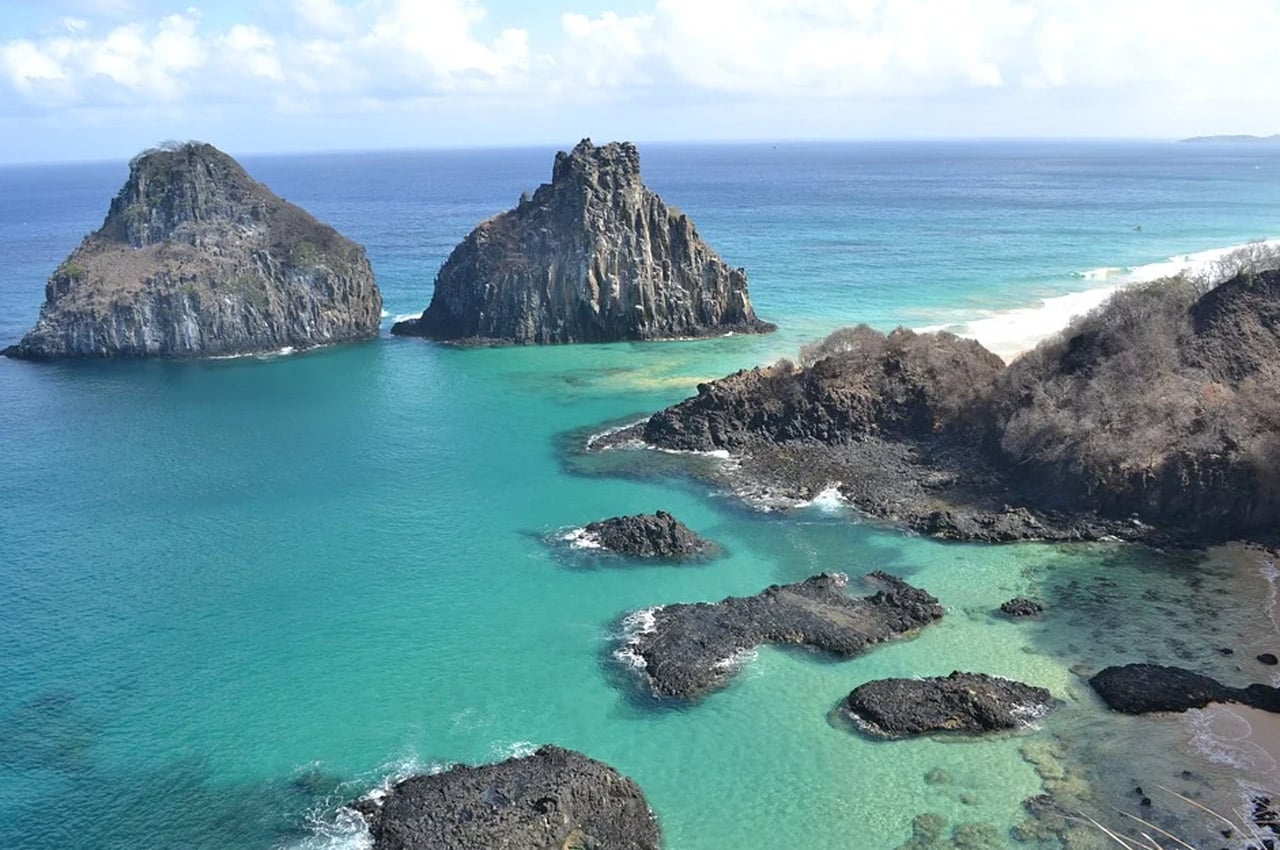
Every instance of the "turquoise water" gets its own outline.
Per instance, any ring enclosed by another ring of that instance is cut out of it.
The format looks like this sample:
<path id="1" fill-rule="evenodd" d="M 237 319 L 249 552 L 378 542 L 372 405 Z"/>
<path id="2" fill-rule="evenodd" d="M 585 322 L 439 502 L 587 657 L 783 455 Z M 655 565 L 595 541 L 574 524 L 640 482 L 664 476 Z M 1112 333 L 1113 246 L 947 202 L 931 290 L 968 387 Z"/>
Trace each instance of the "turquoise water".
<path id="1" fill-rule="evenodd" d="M 1258 606 L 1247 599 L 1209 635 L 1203 611 L 1179 618 L 1190 602 L 1228 598 L 1243 568 L 1222 554 L 1200 563 L 1130 549 L 952 546 L 911 538 L 820 507 L 764 515 L 685 481 L 574 475 L 562 456 L 564 432 L 649 411 L 687 395 L 697 380 L 794 351 L 801 342 L 850 321 L 917 324 L 1087 288 L 1081 272 L 1275 236 L 1280 153 L 1252 147 L 1028 144 L 657 147 L 641 150 L 647 182 L 688 213 L 727 259 L 748 268 L 759 314 L 783 326 L 776 336 L 679 343 L 456 351 L 402 338 L 287 357 L 184 363 L 0 364 L 0 848 L 259 848 L 360 846 L 334 815 L 338 803 L 406 770 L 502 757 L 546 740 L 581 749 L 637 778 L 661 817 L 669 849 L 896 847 L 918 811 L 1009 827 L 1041 782 L 1018 749 L 1038 736 L 1075 734 L 1105 720 L 1077 673 L 1116 660 L 1168 660 L 1257 641 Z M 661 603 L 748 593 L 830 568 L 860 574 L 878 568 L 900 573 L 939 596 L 950 615 L 919 637 L 840 664 L 809 653 L 762 649 L 729 688 L 692 707 L 656 708 L 611 654 L 625 612 Z M 435 267 L 467 229 L 549 175 L 550 150 L 247 158 L 251 173 L 368 246 L 391 315 L 421 311 Z M 941 674 L 977 669 L 1048 686 L 1064 703 L 1041 731 L 977 742 L 867 742 L 827 718 L 850 688 L 878 676 Z M 14 340 L 36 317 L 44 276 L 102 216 L 126 169 L 113 164 L 0 170 L 0 343 Z M 725 558 L 691 567 L 592 564 L 546 544 L 548 535 L 602 516 L 662 507 L 726 546 Z M 1034 626 L 994 620 L 988 611 L 1015 593 L 1034 593 L 1060 606 L 1061 615 Z M 1173 752 L 1133 756 L 1148 771 L 1175 770 Z M 955 777 L 949 786 L 926 785 L 923 774 L 940 765 Z"/>

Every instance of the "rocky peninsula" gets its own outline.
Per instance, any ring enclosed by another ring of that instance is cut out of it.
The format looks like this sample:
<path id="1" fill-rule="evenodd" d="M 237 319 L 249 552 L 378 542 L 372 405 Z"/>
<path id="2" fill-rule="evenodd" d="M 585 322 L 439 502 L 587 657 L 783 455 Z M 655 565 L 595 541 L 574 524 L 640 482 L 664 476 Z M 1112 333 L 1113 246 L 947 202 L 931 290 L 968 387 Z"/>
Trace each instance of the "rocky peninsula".
<path id="1" fill-rule="evenodd" d="M 1205 544 L 1240 538 L 1270 540 L 1280 520 L 1280 310 L 1280 270 L 1240 274 L 1208 292 L 1188 281 L 1173 280 L 1126 290 L 1008 366 L 975 342 L 944 333 L 917 333 L 902 329 L 886 335 L 864 326 L 840 331 L 802 351 L 800 364 L 784 361 L 699 385 L 697 395 L 592 445 L 598 451 L 639 439 L 654 447 L 699 451 L 728 450 L 737 461 L 716 473 L 723 485 L 748 495 L 764 493 L 806 499 L 833 485 L 856 509 L 937 537 L 985 541 L 1121 539 L 1159 543 Z"/>
<path id="2" fill-rule="evenodd" d="M 660 510 L 655 513 L 614 517 L 590 523 L 581 529 L 580 540 L 613 553 L 630 557 L 669 560 L 679 560 L 707 557 L 719 550 L 714 543 L 699 536 L 668 512 Z"/>
<path id="3" fill-rule="evenodd" d="M 1177 667 L 1148 664 L 1130 664 L 1105 668 L 1088 681 L 1111 710 L 1129 714 L 1144 714 L 1154 712 L 1183 712 L 1193 708 L 1202 708 L 1211 703 L 1237 703 L 1274 713 L 1280 713 L 1280 688 L 1257 683 L 1241 688 L 1227 686 L 1208 676 Z"/>
<path id="4" fill-rule="evenodd" d="M 535 344 L 667 339 L 772 331 L 774 326 L 755 317 L 744 270 L 731 268 L 703 241 L 689 217 L 666 204 L 641 181 L 638 151 L 633 144 L 614 142 L 599 147 L 584 139 L 570 152 L 556 155 L 552 178 L 515 207 L 480 224 L 455 248 L 437 275 L 431 302 L 420 318 L 395 323 L 392 333 L 466 344 Z"/>
<path id="5" fill-rule="evenodd" d="M 90 235 L 59 265 L 47 283 L 45 301 L 36 325 L 4 354 L 24 359 L 177 357 L 182 358 L 262 353 L 374 338 L 379 332 L 382 300 L 364 249 L 251 178 L 235 160 L 209 144 L 189 143 L 146 151 L 131 161 L 128 179 L 112 202 L 102 227 Z"/>
<path id="6" fill-rule="evenodd" d="M 868 682 L 850 692 L 843 703 L 845 709 L 871 734 L 886 737 L 905 737 L 938 732 L 979 733 L 1020 728 L 1049 711 L 1053 699 L 1046 689 L 980 673 L 956 672 L 944 677 L 913 679 L 885 679 Z"/>
<path id="7" fill-rule="evenodd" d="M 438 774 L 416 776 L 396 783 L 383 795 L 373 795 L 351 806 L 367 820 L 373 840 L 373 850 L 471 850 L 506 847 L 527 850 L 659 850 L 662 844 L 659 824 L 636 783 L 605 764 L 561 747 L 543 746 L 532 755 L 483 766 L 458 766 Z"/>
<path id="8" fill-rule="evenodd" d="M 850 597 L 845 591 L 849 578 L 841 573 L 824 573 L 790 585 L 774 585 L 751 597 L 730 597 L 715 603 L 671 604 L 650 611 L 650 621 L 635 631 L 619 653 L 644 670 L 655 696 L 694 699 L 726 684 L 742 656 L 762 644 L 803 645 L 844 658 L 855 656 L 879 643 L 909 635 L 942 617 L 945 611 L 936 598 L 896 577 L 876 571 L 868 577 L 883 588 L 868 597 Z"/>

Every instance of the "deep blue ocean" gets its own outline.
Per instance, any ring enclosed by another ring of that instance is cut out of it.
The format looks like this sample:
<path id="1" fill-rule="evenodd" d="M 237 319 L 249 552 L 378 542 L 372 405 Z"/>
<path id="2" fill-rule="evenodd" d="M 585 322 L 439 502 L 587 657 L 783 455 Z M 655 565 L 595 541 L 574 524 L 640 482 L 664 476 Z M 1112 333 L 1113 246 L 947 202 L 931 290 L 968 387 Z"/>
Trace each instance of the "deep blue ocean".
<path id="1" fill-rule="evenodd" d="M 780 325 L 778 334 L 697 341 L 461 351 L 401 338 L 287 356 L 196 362 L 25 363 L 0 359 L 0 849 L 243 850 L 364 847 L 366 839 L 338 808 L 394 776 L 456 762 L 491 761 L 553 741 L 609 762 L 641 783 L 664 826 L 667 850 L 889 850 L 904 842 L 921 811 L 1007 833 L 1042 785 L 1026 747 L 1053 745 L 1077 760 L 1120 759 L 1114 783 L 1173 781 L 1190 764 L 1215 793 L 1229 794 L 1241 764 L 1209 758 L 1187 724 L 1106 716 L 1081 677 L 1113 661 L 1191 661 L 1221 646 L 1275 646 L 1265 570 L 1241 550 L 1177 556 L 1118 546 L 945 546 L 862 521 L 834 502 L 766 512 L 678 479 L 589 477 L 567 462 L 565 434 L 640 415 L 689 395 L 698 381 L 795 353 L 801 344 L 848 323 L 1002 329 L 1004 341 L 1035 337 L 1063 321 L 1066 299 L 1167 267 L 1170 260 L 1280 236 L 1280 147 L 1134 142 L 943 142 L 641 146 L 643 177 L 732 264 L 746 267 L 758 315 Z M 808 653 L 761 649 L 730 687 L 693 706 L 665 709 L 639 697 L 643 685 L 612 656 L 627 613 L 658 604 L 750 593 L 823 570 L 899 572 L 941 598 L 949 617 L 917 638 L 840 663 Z M 252 175 L 367 247 L 391 318 L 424 309 L 438 265 L 473 226 L 550 178 L 552 148 L 241 157 Z M 1051 688 L 1062 706 L 1034 730 L 980 741 L 868 742 L 827 717 L 844 693 L 872 677 L 947 674 L 957 668 L 1006 675 Z M 0 347 L 15 341 L 36 320 L 47 275 L 101 219 L 128 171 L 126 163 L 0 167 Z M 555 544 L 557 534 L 596 518 L 666 508 L 726 548 L 726 557 L 698 567 L 643 566 L 593 560 Z M 1056 614 L 1034 625 L 994 619 L 989 611 L 1015 593 L 1042 597 Z M 936 767 L 951 776 L 944 785 L 923 780 Z"/>

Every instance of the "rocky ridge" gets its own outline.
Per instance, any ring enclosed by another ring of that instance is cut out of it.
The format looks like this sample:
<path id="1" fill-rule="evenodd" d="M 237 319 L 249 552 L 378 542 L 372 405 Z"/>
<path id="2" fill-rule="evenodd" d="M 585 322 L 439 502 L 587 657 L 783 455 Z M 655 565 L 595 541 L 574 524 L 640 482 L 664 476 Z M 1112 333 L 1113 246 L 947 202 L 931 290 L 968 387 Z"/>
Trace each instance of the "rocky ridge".
<path id="1" fill-rule="evenodd" d="M 527 850 L 658 850 L 661 846 L 661 830 L 638 785 L 607 765 L 561 747 L 544 746 L 533 754 L 490 765 L 455 767 L 437 774 L 415 776 L 396 783 L 382 796 L 372 796 L 350 806 L 365 818 L 373 838 L 373 850 L 470 850 L 505 847 Z"/>
<path id="2" fill-rule="evenodd" d="M 46 299 L 36 324 L 6 355 L 29 359 L 137 357 L 207 357 L 269 352 L 373 338 L 379 333 L 382 300 L 363 248 L 252 179 L 235 160 L 208 144 L 188 143 L 145 152 L 132 160 L 128 179 L 112 203 L 102 227 L 88 236 L 55 271 L 46 285 Z"/>
<path id="3" fill-rule="evenodd" d="M 391 332 L 467 344 L 534 344 L 663 339 L 771 331 L 775 326 L 757 319 L 748 292 L 745 270 L 731 268 L 702 240 L 689 217 L 667 205 L 641 182 L 638 150 L 628 142 L 596 146 L 584 139 L 570 153 L 557 153 L 552 178 L 515 207 L 480 224 L 454 250 L 438 273 L 431 302 L 420 318 L 396 323 Z"/>
<path id="4" fill-rule="evenodd" d="M 858 655 L 878 643 L 906 636 L 941 618 L 945 611 L 936 598 L 896 577 L 876 571 L 868 577 L 882 588 L 869 597 L 851 597 L 844 591 L 849 579 L 841 573 L 824 573 L 793 584 L 771 586 L 755 596 L 726 598 L 717 603 L 669 604 L 649 612 L 652 621 L 633 633 L 619 653 L 643 669 L 655 696 L 694 699 L 726 684 L 744 654 L 763 644 L 803 645 L 844 658 Z"/>

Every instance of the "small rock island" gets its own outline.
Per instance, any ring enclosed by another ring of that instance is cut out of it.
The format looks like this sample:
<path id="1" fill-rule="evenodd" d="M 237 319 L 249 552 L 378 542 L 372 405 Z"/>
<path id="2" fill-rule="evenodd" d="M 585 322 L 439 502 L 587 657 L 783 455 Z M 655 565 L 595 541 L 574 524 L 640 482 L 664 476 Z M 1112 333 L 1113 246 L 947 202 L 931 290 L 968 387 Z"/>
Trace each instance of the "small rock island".
<path id="1" fill-rule="evenodd" d="M 191 142 L 148 150 L 131 161 L 129 178 L 111 204 L 102 228 L 88 236 L 52 274 L 37 324 L 5 355 L 36 360 L 75 358 L 185 358 L 263 353 L 374 338 L 380 330 L 382 299 L 363 248 L 251 178 L 234 159 L 209 144 Z"/>
<path id="2" fill-rule="evenodd" d="M 707 557 L 719 551 L 717 545 L 701 537 L 667 511 L 658 510 L 653 514 L 640 514 L 614 517 L 590 523 L 581 530 L 585 538 L 609 552 L 634 558 L 668 560 L 681 560 Z"/>
<path id="3" fill-rule="evenodd" d="M 637 784 L 607 765 L 570 750 L 548 745 L 527 756 L 483 766 L 456 766 L 444 772 L 412 777 L 395 784 L 382 796 L 372 796 L 352 805 L 369 824 L 374 850 L 476 850 L 480 848 L 526 848 L 530 850 L 584 850 L 591 847 L 612 850 L 659 850 L 662 842 L 659 824 Z"/>
<path id="4" fill-rule="evenodd" d="M 438 273 L 431 302 L 421 317 L 396 323 L 391 333 L 465 344 L 543 344 L 686 338 L 773 331 L 775 326 L 757 319 L 748 291 L 745 270 L 731 268 L 702 240 L 689 217 L 667 205 L 641 181 L 638 151 L 633 144 L 616 142 L 597 147 L 584 139 L 570 153 L 557 153 L 551 182 L 522 197 L 517 207 L 481 223 L 457 246 Z"/>

